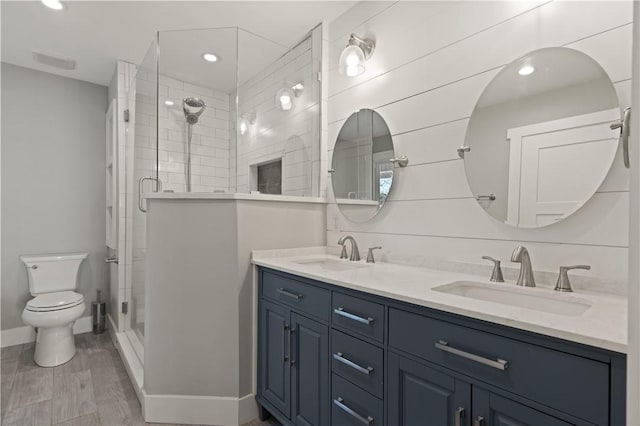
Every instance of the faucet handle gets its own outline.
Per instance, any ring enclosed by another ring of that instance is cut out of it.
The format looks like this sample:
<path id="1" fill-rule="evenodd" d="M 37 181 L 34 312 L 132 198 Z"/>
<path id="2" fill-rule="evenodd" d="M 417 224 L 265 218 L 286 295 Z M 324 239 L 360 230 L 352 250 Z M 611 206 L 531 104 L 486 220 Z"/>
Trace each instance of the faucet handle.
<path id="1" fill-rule="evenodd" d="M 375 258 L 373 254 L 373 250 L 380 249 L 382 249 L 382 246 L 374 246 L 376 247 L 371 247 L 368 249 L 368 253 L 366 261 L 366 263 L 375 263 Z"/>
<path id="2" fill-rule="evenodd" d="M 504 282 L 504 280 L 501 268 L 501 261 L 493 258 L 489 256 L 482 256 L 482 259 L 491 261 L 494 263 L 494 267 L 490 278 L 490 281 L 495 282 Z"/>
<path id="3" fill-rule="evenodd" d="M 571 285 L 568 274 L 568 270 L 579 269 L 590 270 L 592 266 L 588 265 L 574 265 L 570 266 L 560 266 L 559 276 L 554 290 L 564 292 L 573 292 Z"/>

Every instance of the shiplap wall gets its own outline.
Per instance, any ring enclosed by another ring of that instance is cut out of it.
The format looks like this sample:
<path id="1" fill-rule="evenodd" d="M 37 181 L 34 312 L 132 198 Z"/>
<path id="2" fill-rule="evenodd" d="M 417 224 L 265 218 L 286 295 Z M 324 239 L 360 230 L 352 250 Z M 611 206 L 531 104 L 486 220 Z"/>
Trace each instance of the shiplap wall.
<path id="1" fill-rule="evenodd" d="M 468 119 L 483 89 L 505 65 L 530 51 L 545 47 L 564 46 L 579 50 L 591 56 L 601 64 L 614 82 L 622 108 L 630 105 L 631 79 L 632 2 L 361 2 L 331 23 L 324 42 L 328 48 L 327 139 L 329 163 L 337 134 L 348 115 L 361 108 L 373 108 L 384 117 L 393 135 L 397 155 L 408 155 L 410 163 L 407 168 L 397 169 L 390 199 L 377 217 L 365 224 L 352 223 L 342 216 L 334 202 L 327 206 L 327 240 L 330 245 L 345 233 L 354 234 L 364 254 L 367 247 L 382 244 L 384 252 L 421 254 L 465 262 L 482 263 L 480 255 L 491 255 L 507 261 L 516 245 L 528 246 L 535 270 L 556 271 L 559 265 L 582 263 L 593 265 L 592 271 L 575 272 L 620 282 L 618 291 L 623 292 L 627 273 L 629 189 L 629 177 L 619 153 L 608 177 L 594 197 L 579 211 L 562 222 L 540 229 L 514 229 L 495 220 L 485 213 L 473 198 L 465 176 L 463 160 L 458 158 L 456 148 L 464 143 Z M 338 57 L 351 32 L 376 39 L 376 50 L 363 75 L 355 78 L 343 77 L 336 70 Z M 333 199 L 329 177 L 329 198 Z"/>

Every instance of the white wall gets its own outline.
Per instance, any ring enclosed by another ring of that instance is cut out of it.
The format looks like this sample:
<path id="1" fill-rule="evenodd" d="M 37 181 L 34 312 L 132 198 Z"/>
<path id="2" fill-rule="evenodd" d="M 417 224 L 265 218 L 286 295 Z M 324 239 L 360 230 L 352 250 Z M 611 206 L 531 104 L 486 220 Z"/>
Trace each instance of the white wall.
<path id="1" fill-rule="evenodd" d="M 26 270 L 17 257 L 21 254 L 73 252 L 84 251 L 89 252 L 89 258 L 81 265 L 78 288 L 88 302 L 95 299 L 96 289 L 100 288 L 108 301 L 108 275 L 104 260 L 106 252 L 105 241 L 105 114 L 107 107 L 107 88 L 93 84 L 2 63 L 2 285 L 2 309 L 1 326 L 3 330 L 24 325 L 21 315 L 29 296 Z M 91 315 L 88 309 L 84 315 Z"/>
<path id="2" fill-rule="evenodd" d="M 409 167 L 396 170 L 394 187 L 389 201 L 374 220 L 361 225 L 348 222 L 332 203 L 328 206 L 327 237 L 329 245 L 345 233 L 354 234 L 362 248 L 380 244 L 388 252 L 410 252 L 480 264 L 480 256 L 485 254 L 508 260 L 513 249 L 521 243 L 530 249 L 535 270 L 557 271 L 559 265 L 586 263 L 594 268 L 586 275 L 618 280 L 620 293 L 626 290 L 628 240 L 629 178 L 619 156 L 601 189 L 580 211 L 558 224 L 535 230 L 513 229 L 489 217 L 473 198 L 466 180 L 463 161 L 458 158 L 456 148 L 463 144 L 468 119 L 482 91 L 504 65 L 532 50 L 552 46 L 567 46 L 584 52 L 600 63 L 615 83 L 622 107 L 630 105 L 632 2 L 368 2 L 360 3 L 331 23 L 326 42 L 329 46 L 328 133 L 328 159 L 341 125 L 350 114 L 360 108 L 375 108 L 386 121 L 393 135 L 397 154 L 409 156 Z M 376 39 L 376 51 L 367 64 L 367 72 L 356 78 L 346 78 L 338 73 L 336 67 L 339 55 L 351 32 Z"/>

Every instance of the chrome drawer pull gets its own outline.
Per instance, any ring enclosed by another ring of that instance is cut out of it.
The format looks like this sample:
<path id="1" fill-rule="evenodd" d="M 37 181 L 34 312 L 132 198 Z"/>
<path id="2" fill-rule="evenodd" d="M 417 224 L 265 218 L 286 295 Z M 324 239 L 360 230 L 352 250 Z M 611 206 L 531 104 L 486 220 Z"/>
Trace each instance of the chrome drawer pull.
<path id="1" fill-rule="evenodd" d="M 484 426 L 484 417 L 480 416 L 479 416 L 475 419 L 474 424 L 474 426 Z"/>
<path id="2" fill-rule="evenodd" d="M 369 374 L 374 370 L 373 368 L 369 366 L 365 368 L 344 357 L 342 353 L 340 352 L 336 352 L 338 353 L 333 354 L 333 358 L 338 361 L 364 374 L 370 375 Z"/>
<path id="3" fill-rule="evenodd" d="M 278 290 L 277 288 L 277 292 L 285 296 L 286 296 L 299 300 L 303 298 L 303 295 L 301 294 L 296 294 L 289 291 L 283 288 L 279 288 Z"/>
<path id="4" fill-rule="evenodd" d="M 373 324 L 374 323 L 374 319 L 370 317 L 366 318 L 361 317 L 343 310 L 342 306 L 337 308 L 333 310 L 335 314 L 336 314 L 355 321 L 369 325 Z"/>
<path id="5" fill-rule="evenodd" d="M 506 370 L 508 365 L 508 361 L 501 359 L 493 360 L 489 359 L 467 352 L 448 346 L 448 342 L 441 340 L 435 343 L 435 347 L 440 350 L 477 362 L 500 370 Z"/>
<path id="6" fill-rule="evenodd" d="M 372 417 L 368 416 L 365 418 L 343 403 L 343 398 L 339 397 L 333 400 L 333 403 L 342 410 L 360 422 L 365 425 L 370 425 L 374 420 Z"/>
<path id="7" fill-rule="evenodd" d="M 455 412 L 455 426 L 462 426 L 462 420 L 464 416 L 465 410 L 463 407 L 458 407 Z"/>

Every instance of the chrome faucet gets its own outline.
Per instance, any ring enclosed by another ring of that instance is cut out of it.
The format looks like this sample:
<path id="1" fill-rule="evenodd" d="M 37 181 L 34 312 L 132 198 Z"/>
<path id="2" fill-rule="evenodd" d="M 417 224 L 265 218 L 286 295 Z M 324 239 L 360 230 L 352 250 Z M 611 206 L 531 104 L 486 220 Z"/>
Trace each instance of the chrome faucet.
<path id="1" fill-rule="evenodd" d="M 517 280 L 516 285 L 520 286 L 529 287 L 534 287 L 536 286 L 528 250 L 523 246 L 518 246 L 512 253 L 511 261 L 514 262 L 521 263 L 520 273 Z"/>
<path id="2" fill-rule="evenodd" d="M 360 258 L 358 246 L 355 240 L 352 236 L 346 235 L 341 237 L 338 241 L 338 245 L 341 245 L 342 247 L 340 258 L 345 259 L 348 257 L 350 261 L 360 261 Z M 346 245 L 345 245 L 347 240 L 351 241 L 351 251 L 350 256 L 347 256 Z"/>

